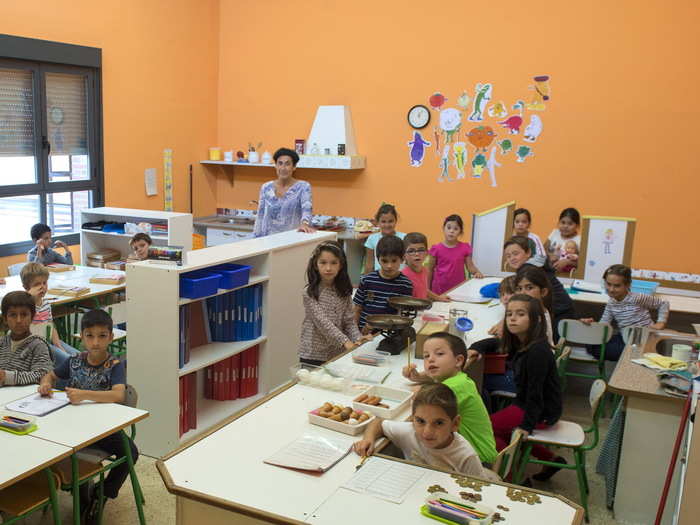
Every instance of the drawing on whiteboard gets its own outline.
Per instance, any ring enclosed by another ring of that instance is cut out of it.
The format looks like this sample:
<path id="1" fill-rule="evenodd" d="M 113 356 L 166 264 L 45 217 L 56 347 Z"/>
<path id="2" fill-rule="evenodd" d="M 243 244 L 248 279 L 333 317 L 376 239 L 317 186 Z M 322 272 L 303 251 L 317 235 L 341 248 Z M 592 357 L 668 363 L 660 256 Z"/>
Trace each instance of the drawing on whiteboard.
<path id="1" fill-rule="evenodd" d="M 603 251 L 604 254 L 611 254 L 611 246 L 613 245 L 615 237 L 612 227 L 605 230 L 603 237 L 603 242 L 602 240 L 604 250 Z"/>
<path id="2" fill-rule="evenodd" d="M 410 161 L 412 167 L 419 167 L 422 165 L 425 153 L 425 147 L 429 147 L 431 143 L 424 140 L 420 132 L 416 131 L 415 130 L 413 140 L 408 142 L 408 146 L 410 147 Z"/>
<path id="3" fill-rule="evenodd" d="M 550 99 L 549 75 L 542 75 L 533 77 L 535 84 L 529 87 L 535 91 L 531 102 L 527 104 L 527 109 L 534 111 L 544 111 L 546 108 L 545 102 Z"/>
<path id="4" fill-rule="evenodd" d="M 475 95 L 473 101 L 473 110 L 468 120 L 473 122 L 482 121 L 485 108 L 489 100 L 491 100 L 492 90 L 492 85 L 489 83 L 483 84 L 478 82 L 475 87 Z"/>
<path id="5" fill-rule="evenodd" d="M 484 126 L 480 125 L 473 128 L 467 133 L 468 141 L 476 148 L 476 152 L 482 151 L 485 152 L 490 144 L 492 143 L 495 137 L 495 133 L 490 126 Z"/>
<path id="6" fill-rule="evenodd" d="M 445 134 L 445 143 L 447 144 L 451 143 L 454 135 L 460 131 L 462 115 L 456 108 L 448 108 L 440 111 L 440 127 Z"/>
<path id="7" fill-rule="evenodd" d="M 468 156 L 465 142 L 456 142 L 453 147 L 453 151 L 454 163 L 457 172 L 456 179 L 461 179 L 465 178 L 465 167 L 467 160 L 467 156 Z"/>
<path id="8" fill-rule="evenodd" d="M 474 158 L 472 161 L 472 176 L 475 178 L 480 178 L 486 165 L 486 159 L 483 154 L 479 153 Z"/>
<path id="9" fill-rule="evenodd" d="M 530 114 L 530 121 L 523 133 L 523 140 L 530 142 L 535 142 L 541 133 L 543 129 L 543 125 L 542 120 L 539 115 L 535 114 Z"/>
<path id="10" fill-rule="evenodd" d="M 439 182 L 448 181 L 450 180 L 449 175 L 449 160 L 450 144 L 444 144 L 442 156 L 440 162 L 441 173 L 438 179 Z"/>

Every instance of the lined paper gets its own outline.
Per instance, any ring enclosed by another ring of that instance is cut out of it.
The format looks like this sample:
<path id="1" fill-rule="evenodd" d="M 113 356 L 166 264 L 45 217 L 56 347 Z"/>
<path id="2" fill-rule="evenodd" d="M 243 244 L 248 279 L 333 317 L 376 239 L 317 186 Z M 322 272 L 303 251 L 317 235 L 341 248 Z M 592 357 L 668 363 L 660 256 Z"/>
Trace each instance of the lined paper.
<path id="1" fill-rule="evenodd" d="M 395 503 L 402 503 L 408 492 L 425 474 L 425 470 L 419 467 L 373 457 L 368 460 L 342 487 L 356 492 L 368 494 Z"/>

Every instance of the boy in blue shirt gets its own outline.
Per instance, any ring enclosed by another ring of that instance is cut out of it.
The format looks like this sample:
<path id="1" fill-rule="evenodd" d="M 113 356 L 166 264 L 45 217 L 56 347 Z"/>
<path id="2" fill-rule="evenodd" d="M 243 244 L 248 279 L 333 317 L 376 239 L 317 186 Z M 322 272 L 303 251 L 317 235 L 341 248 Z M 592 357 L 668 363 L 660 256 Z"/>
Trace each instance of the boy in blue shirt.
<path id="1" fill-rule="evenodd" d="M 71 403 L 76 404 L 86 400 L 101 403 L 122 403 L 125 399 L 125 388 L 126 380 L 124 363 L 108 353 L 108 347 L 113 338 L 113 323 L 111 318 L 105 311 L 97 309 L 84 314 L 81 323 L 81 336 L 83 345 L 87 351 L 71 357 L 42 378 L 39 388 L 39 393 L 46 396 L 51 396 L 53 385 L 59 379 L 67 380 L 66 392 Z M 129 465 L 125 462 L 110 470 L 104 484 L 104 495 L 108 498 L 116 498 L 121 487 L 129 474 Z M 124 455 L 123 443 L 119 433 L 114 433 L 93 443 L 91 447 L 99 449 L 118 458 Z M 96 494 L 84 507 L 85 523 L 95 523 L 99 513 L 99 502 Z M 138 451 L 132 440 L 128 439 L 134 464 L 138 457 Z"/>
<path id="2" fill-rule="evenodd" d="M 55 242 L 53 246 L 64 250 L 65 255 L 61 255 L 51 247 L 51 229 L 48 225 L 41 223 L 37 223 L 31 227 L 30 233 L 32 240 L 36 245 L 29 250 L 27 257 L 28 262 L 37 262 L 45 265 L 57 263 L 73 265 L 72 255 L 66 244 L 59 240 Z"/>
<path id="3" fill-rule="evenodd" d="M 384 314 L 394 314 L 398 312 L 388 305 L 388 298 L 395 296 L 413 296 L 413 286 L 411 280 L 400 272 L 405 251 L 404 243 L 398 236 L 388 235 L 381 238 L 377 244 L 376 249 L 377 258 L 380 264 L 380 269 L 371 272 L 363 276 L 353 299 L 355 306 L 355 318 L 362 330 L 366 323 L 367 315 Z"/>

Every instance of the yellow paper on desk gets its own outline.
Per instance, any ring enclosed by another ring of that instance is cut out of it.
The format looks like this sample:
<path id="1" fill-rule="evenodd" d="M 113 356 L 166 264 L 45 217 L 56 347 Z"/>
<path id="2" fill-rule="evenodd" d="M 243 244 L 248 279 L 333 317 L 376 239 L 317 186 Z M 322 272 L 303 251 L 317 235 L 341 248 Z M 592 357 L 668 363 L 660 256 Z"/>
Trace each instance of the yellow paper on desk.
<path id="1" fill-rule="evenodd" d="M 660 367 L 664 369 L 671 370 L 683 370 L 687 368 L 687 364 L 683 361 L 678 360 L 671 357 L 661 355 L 657 353 L 645 353 L 643 357 L 647 360 Z"/>

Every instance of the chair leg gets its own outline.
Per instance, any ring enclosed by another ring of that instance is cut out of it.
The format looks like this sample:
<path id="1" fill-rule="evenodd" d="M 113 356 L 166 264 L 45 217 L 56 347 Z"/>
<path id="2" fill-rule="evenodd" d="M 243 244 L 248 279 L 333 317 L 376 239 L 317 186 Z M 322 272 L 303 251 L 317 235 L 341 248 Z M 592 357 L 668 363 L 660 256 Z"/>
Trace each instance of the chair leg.
<path id="1" fill-rule="evenodd" d="M 71 488 L 73 499 L 73 521 L 74 525 L 80 525 L 80 500 L 79 477 L 78 461 L 75 453 L 71 455 Z"/>
<path id="2" fill-rule="evenodd" d="M 100 472 L 99 478 L 98 495 L 98 524 L 102 524 L 103 513 L 105 500 L 104 493 L 104 472 Z"/>
<path id="3" fill-rule="evenodd" d="M 589 520 L 587 498 L 588 494 L 586 489 L 587 483 L 585 477 L 585 464 L 583 461 L 582 454 L 579 450 L 575 450 L 574 455 L 576 466 L 581 503 L 581 504 L 584 509 L 585 520 L 588 524 Z"/>
<path id="4" fill-rule="evenodd" d="M 514 475 L 512 479 L 513 484 L 518 485 L 522 483 L 524 473 L 530 458 L 532 448 L 531 444 L 527 443 L 520 459 L 520 463 L 518 464 Z"/>
<path id="5" fill-rule="evenodd" d="M 53 474 L 50 468 L 46 468 L 45 471 L 47 475 L 47 480 L 49 485 L 49 489 L 51 508 L 53 519 L 54 525 L 61 525 L 61 520 L 56 487 L 56 482 Z"/>
<path id="6" fill-rule="evenodd" d="M 584 452 L 580 452 L 581 462 L 583 466 L 582 472 L 583 476 L 584 483 L 584 487 L 587 494 L 590 494 L 589 484 L 588 481 L 586 469 L 585 454 Z"/>
<path id="7" fill-rule="evenodd" d="M 129 473 L 131 480 L 136 505 L 139 518 L 140 525 L 146 525 L 146 522 L 142 505 L 143 497 L 139 481 L 136 474 L 129 444 L 128 438 L 125 432 L 122 429 L 120 432 L 122 439 L 125 455 L 129 469 Z"/>

